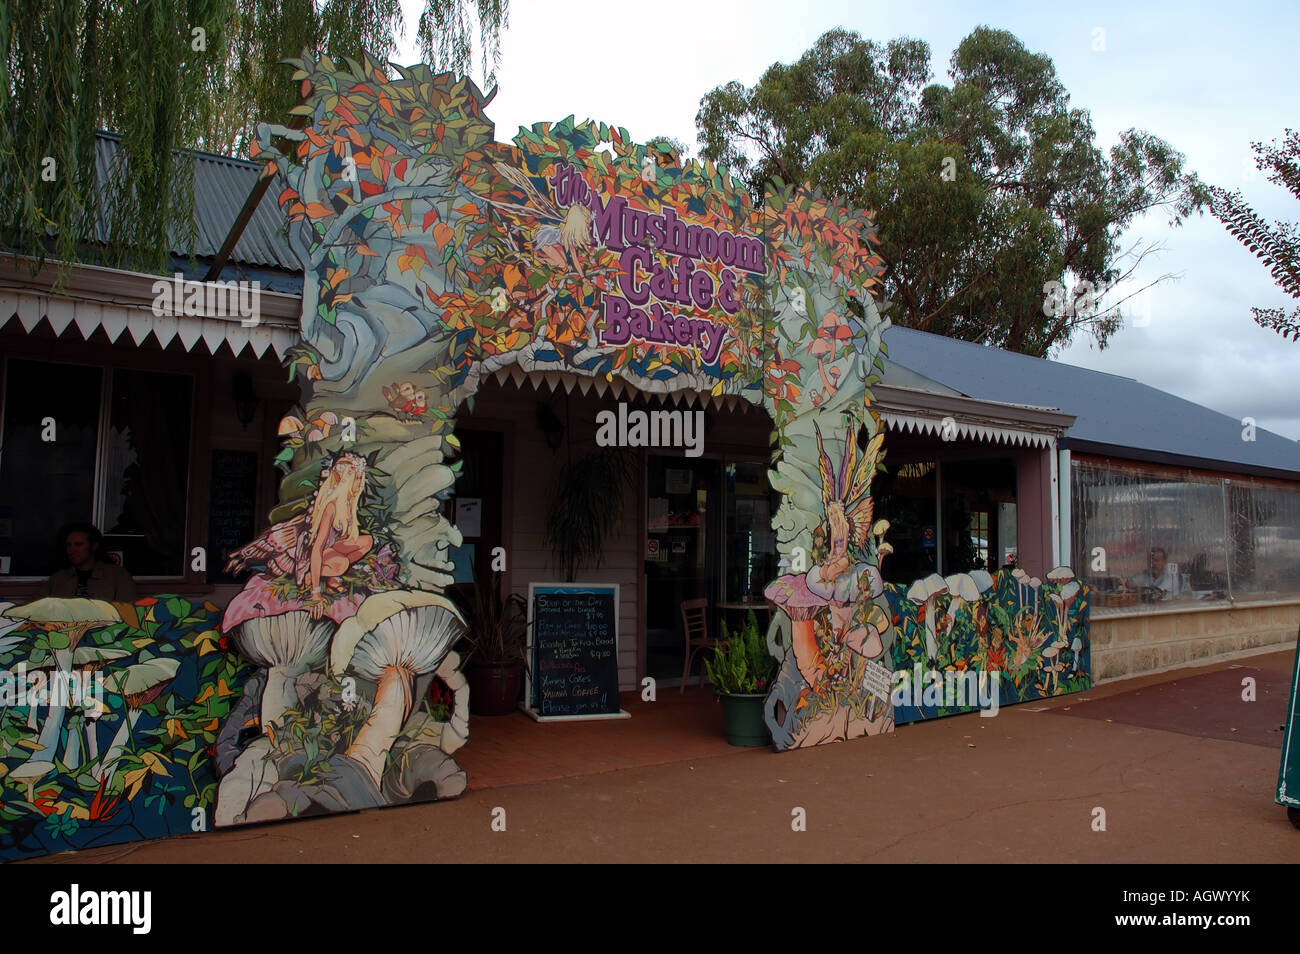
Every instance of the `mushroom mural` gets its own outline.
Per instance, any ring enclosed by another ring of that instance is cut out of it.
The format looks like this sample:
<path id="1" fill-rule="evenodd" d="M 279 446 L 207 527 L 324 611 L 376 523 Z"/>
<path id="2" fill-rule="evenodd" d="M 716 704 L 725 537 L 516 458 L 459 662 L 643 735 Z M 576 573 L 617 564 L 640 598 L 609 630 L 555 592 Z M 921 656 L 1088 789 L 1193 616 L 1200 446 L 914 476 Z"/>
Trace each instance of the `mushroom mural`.
<path id="1" fill-rule="evenodd" d="M 944 578 L 935 573 L 926 578 L 916 581 L 907 592 L 907 598 L 923 609 L 927 656 L 931 661 L 938 657 L 939 651 L 936 634 L 935 617 L 937 600 L 948 593 L 948 585 Z"/>
<path id="2" fill-rule="evenodd" d="M 96 779 L 111 776 L 116 764 L 126 751 L 143 707 L 157 698 L 174 678 L 180 665 L 177 659 L 157 657 L 136 664 L 114 673 L 105 680 L 106 689 L 124 698 L 128 708 L 103 760 L 94 771 Z"/>
<path id="3" fill-rule="evenodd" d="M 71 677 L 74 653 L 78 644 L 89 630 L 121 621 L 121 616 L 111 603 L 99 600 L 73 598 L 69 599 L 46 597 L 24 606 L 12 607 L 4 612 L 8 618 L 26 621 L 30 627 L 38 627 L 46 632 L 42 642 L 46 642 L 56 664 L 50 678 L 66 681 Z M 62 737 L 66 706 L 60 703 L 64 694 L 60 694 L 50 707 L 38 739 L 40 750 L 53 757 Z"/>
<path id="4" fill-rule="evenodd" d="M 416 592 L 390 592 L 369 597 L 355 616 L 340 626 L 330 652 L 331 668 L 337 673 L 352 671 L 378 683 L 372 712 L 346 754 L 364 765 L 378 787 L 383 777 L 387 755 L 411 711 L 414 680 L 421 675 L 434 672 L 466 628 L 463 616 L 449 600 L 435 594 Z"/>

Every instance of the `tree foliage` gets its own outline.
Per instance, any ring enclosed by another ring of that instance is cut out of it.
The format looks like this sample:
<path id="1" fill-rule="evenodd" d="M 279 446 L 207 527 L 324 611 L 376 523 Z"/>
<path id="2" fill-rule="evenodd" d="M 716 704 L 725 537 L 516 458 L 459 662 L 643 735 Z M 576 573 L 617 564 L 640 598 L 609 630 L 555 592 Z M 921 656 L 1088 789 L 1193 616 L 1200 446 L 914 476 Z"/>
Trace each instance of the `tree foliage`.
<path id="1" fill-rule="evenodd" d="M 1052 281 L 1107 287 L 1126 277 L 1151 248 L 1122 251 L 1120 236 L 1137 217 L 1163 207 L 1174 225 L 1207 204 L 1207 191 L 1168 142 L 1131 128 L 1106 155 L 1098 147 L 1088 111 L 1073 108 L 1048 56 L 1030 52 L 1011 33 L 979 27 L 963 40 L 950 59 L 950 85 L 931 83 L 930 48 L 924 41 L 902 38 L 881 45 L 842 28 L 827 32 L 795 64 L 773 64 L 752 88 L 733 81 L 706 94 L 696 118 L 703 155 L 743 177 L 758 202 L 769 180 L 807 181 L 876 213 L 884 265 L 884 296 L 897 306 L 890 314 L 897 324 L 1037 355 L 1062 347 L 1078 332 L 1087 331 L 1102 347 L 1123 321 L 1120 307 L 1045 308 L 1045 284 Z"/>
<path id="2" fill-rule="evenodd" d="M 0 44 L 9 72 L 0 92 L 0 221 L 4 246 L 42 259 L 50 252 L 65 262 L 98 256 L 107 265 L 162 272 L 174 244 L 190 248 L 195 237 L 189 148 L 244 155 L 252 143 L 257 121 L 282 122 L 299 100 L 299 89 L 282 59 L 308 52 L 360 59 L 364 50 L 382 58 L 393 54 L 403 21 L 399 0 L 8 0 L 0 6 Z M 466 71 L 472 66 L 473 39 L 477 28 L 488 83 L 499 58 L 499 36 L 507 21 L 508 0 L 426 0 L 416 31 L 421 56 L 434 67 Z M 117 167 L 101 171 L 96 189 L 95 132 L 100 127 L 122 134 Z M 102 221 L 109 240 L 103 249 L 94 248 L 94 222 Z"/>
<path id="3" fill-rule="evenodd" d="M 1239 190 L 1228 191 L 1220 187 L 1211 187 L 1213 213 L 1233 236 L 1268 266 L 1276 284 L 1294 299 L 1300 299 L 1300 238 L 1295 224 L 1277 221 L 1270 225 L 1254 212 Z M 1251 143 L 1256 155 L 1256 166 L 1260 171 L 1271 170 L 1266 178 L 1288 190 L 1300 200 L 1300 134 L 1287 128 L 1284 143 L 1266 146 L 1259 142 Z M 1284 308 L 1251 308 L 1256 323 L 1294 341 L 1300 340 L 1300 305 L 1288 314 Z"/>

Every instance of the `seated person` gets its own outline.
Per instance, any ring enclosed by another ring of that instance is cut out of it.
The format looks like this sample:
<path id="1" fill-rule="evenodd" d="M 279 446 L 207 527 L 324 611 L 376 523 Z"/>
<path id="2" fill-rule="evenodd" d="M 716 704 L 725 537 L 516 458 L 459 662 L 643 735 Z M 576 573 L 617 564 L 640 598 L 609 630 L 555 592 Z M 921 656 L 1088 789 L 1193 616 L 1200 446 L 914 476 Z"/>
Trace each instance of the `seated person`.
<path id="1" fill-rule="evenodd" d="M 1155 588 L 1162 591 L 1162 598 L 1176 597 L 1181 589 L 1175 566 L 1167 563 L 1166 551 L 1160 547 L 1152 547 L 1149 556 L 1149 571 L 1136 574 L 1130 581 L 1131 585 L 1138 588 Z"/>
<path id="2" fill-rule="evenodd" d="M 113 602 L 134 602 L 138 597 L 136 586 L 130 574 L 121 567 L 100 559 L 99 552 L 102 542 L 102 534 L 94 525 L 87 522 L 70 523 L 61 529 L 59 539 L 68 559 L 70 566 L 53 574 L 41 589 L 39 596 L 70 598 L 76 597 L 98 599 Z"/>

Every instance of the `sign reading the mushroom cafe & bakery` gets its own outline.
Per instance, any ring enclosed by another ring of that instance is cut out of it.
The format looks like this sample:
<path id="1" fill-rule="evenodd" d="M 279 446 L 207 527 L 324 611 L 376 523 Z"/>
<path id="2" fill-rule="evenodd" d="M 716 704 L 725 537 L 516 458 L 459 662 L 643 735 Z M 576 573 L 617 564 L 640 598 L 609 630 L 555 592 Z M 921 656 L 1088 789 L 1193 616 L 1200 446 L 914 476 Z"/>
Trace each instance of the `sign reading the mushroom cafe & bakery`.
<path id="1" fill-rule="evenodd" d="M 624 195 L 604 196 L 590 188 L 580 173 L 568 163 L 559 162 L 548 181 L 558 208 L 586 207 L 596 242 L 619 255 L 618 294 L 608 290 L 603 297 L 602 345 L 623 346 L 634 340 L 649 345 L 688 348 L 698 355 L 704 370 L 715 367 L 728 334 L 728 322 L 741 308 L 742 271 L 756 276 L 765 273 L 765 259 L 763 241 L 753 236 L 689 223 L 671 207 L 657 213 L 633 207 Z M 709 317 L 720 310 L 726 317 Z"/>

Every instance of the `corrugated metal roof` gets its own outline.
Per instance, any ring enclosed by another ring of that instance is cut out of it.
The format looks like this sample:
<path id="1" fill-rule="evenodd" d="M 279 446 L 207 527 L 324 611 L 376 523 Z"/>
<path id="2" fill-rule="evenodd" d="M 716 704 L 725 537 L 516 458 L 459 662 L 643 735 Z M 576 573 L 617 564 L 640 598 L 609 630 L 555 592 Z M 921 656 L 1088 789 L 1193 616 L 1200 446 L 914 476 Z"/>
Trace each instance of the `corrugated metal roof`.
<path id="1" fill-rule="evenodd" d="M 1212 469 L 1255 468 L 1300 478 L 1300 443 L 1258 428 L 1253 441 L 1244 441 L 1242 421 L 1129 378 L 899 327 L 891 327 L 883 334 L 890 360 L 973 398 L 1059 409 L 1077 416 L 1065 439 L 1082 449 L 1125 448 L 1202 461 Z"/>
<path id="2" fill-rule="evenodd" d="M 205 152 L 194 151 L 195 194 L 194 211 L 197 224 L 197 243 L 193 253 L 198 257 L 210 258 L 216 255 L 249 194 L 257 183 L 261 164 Z M 252 266 L 278 268 L 300 273 L 303 268 L 282 233 L 286 223 L 275 200 L 286 185 L 278 175 L 268 189 L 233 249 L 230 261 Z M 106 182 L 117 158 L 121 136 L 100 130 L 96 136 L 96 159 L 97 181 Z M 172 252 L 179 256 L 188 256 L 190 249 L 173 233 Z M 102 211 L 96 233 L 101 243 L 108 239 Z"/>

